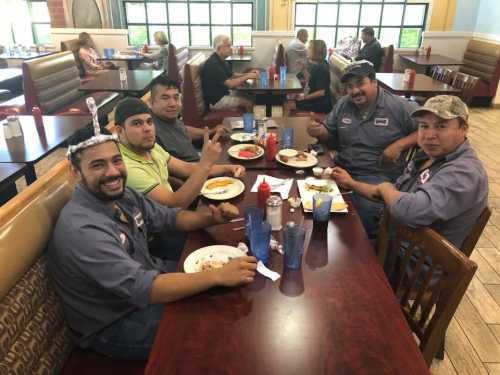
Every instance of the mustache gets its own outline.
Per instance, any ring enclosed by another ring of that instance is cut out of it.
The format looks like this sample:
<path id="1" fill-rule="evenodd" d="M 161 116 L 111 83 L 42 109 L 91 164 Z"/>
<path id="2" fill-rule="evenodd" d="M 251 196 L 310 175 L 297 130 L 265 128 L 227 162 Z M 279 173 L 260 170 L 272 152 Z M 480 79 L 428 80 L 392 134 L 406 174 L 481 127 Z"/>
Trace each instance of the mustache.
<path id="1" fill-rule="evenodd" d="M 352 98 L 356 98 L 364 96 L 364 93 L 361 92 L 354 95 L 351 95 Z"/>
<path id="2" fill-rule="evenodd" d="M 120 179 L 123 179 L 124 177 L 124 176 L 120 174 L 118 175 L 105 177 L 100 180 L 100 184 L 105 184 L 109 182 L 113 182 Z"/>

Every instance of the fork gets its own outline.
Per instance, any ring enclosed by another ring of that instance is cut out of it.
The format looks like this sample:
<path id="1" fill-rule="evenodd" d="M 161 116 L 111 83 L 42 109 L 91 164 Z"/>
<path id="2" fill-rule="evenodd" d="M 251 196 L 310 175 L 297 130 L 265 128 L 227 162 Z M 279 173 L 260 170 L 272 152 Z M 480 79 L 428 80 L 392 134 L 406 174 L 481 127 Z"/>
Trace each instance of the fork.
<path id="1" fill-rule="evenodd" d="M 230 189 L 224 189 L 214 192 L 203 192 L 204 195 L 217 195 L 224 194 L 230 191 L 228 190 Z"/>
<path id="2" fill-rule="evenodd" d="M 286 179 L 276 184 L 270 185 L 271 190 L 272 190 L 285 185 L 286 184 L 291 180 L 294 180 L 291 178 L 287 178 L 289 179 Z"/>

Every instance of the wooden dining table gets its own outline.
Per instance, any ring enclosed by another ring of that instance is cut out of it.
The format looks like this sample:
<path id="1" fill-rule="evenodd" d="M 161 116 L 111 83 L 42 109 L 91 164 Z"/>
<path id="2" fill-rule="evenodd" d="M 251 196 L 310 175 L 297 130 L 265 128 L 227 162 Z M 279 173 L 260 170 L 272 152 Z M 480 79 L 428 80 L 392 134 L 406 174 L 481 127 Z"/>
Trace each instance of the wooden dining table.
<path id="1" fill-rule="evenodd" d="M 23 135 L 19 137 L 7 139 L 3 136 L 3 125 L 0 137 L 0 163 L 26 163 L 26 170 L 25 174 L 27 183 L 30 184 L 36 180 L 36 176 L 34 164 L 55 150 L 70 138 L 76 132 L 91 123 L 91 116 L 43 116 L 43 128 L 36 128 L 33 116 L 19 116 Z"/>
<path id="2" fill-rule="evenodd" d="M 119 53 L 113 55 L 109 57 L 103 56 L 98 59 L 101 61 L 117 61 L 126 62 L 128 70 L 133 70 L 134 66 L 134 64 L 138 64 L 144 61 L 144 57 L 140 55 L 136 54 L 128 54 L 130 53 L 124 54 Z"/>
<path id="3" fill-rule="evenodd" d="M 461 90 L 423 74 L 416 74 L 415 80 L 413 84 L 410 84 L 404 81 L 404 73 L 377 73 L 376 78 L 380 85 L 380 86 L 397 95 L 403 95 L 408 98 L 414 95 L 426 96 L 445 95 L 455 95 L 460 94 Z"/>
<path id="4" fill-rule="evenodd" d="M 346 193 L 349 213 L 333 215 L 326 226 L 314 223 L 310 214 L 304 214 L 300 208 L 291 213 L 287 200 L 283 202 L 283 223 L 290 221 L 303 224 L 307 231 L 301 270 L 284 269 L 282 255 L 271 249 L 268 268 L 280 274 L 281 278 L 274 282 L 257 273 L 253 283 L 235 288 L 216 288 L 182 300 L 167 304 L 149 357 L 145 375 L 174 374 L 401 374 L 429 374 L 428 370 L 389 284 L 363 229 L 360 219 Z M 245 223 L 234 222 L 190 233 L 179 264 L 179 271 L 183 270 L 183 262 L 190 253 L 202 247 L 215 244 L 234 246 L 246 240 L 244 230 L 234 230 Z M 282 170 L 248 171 L 244 178 L 245 192 L 231 201 L 242 210 L 256 204 L 256 193 L 249 192 L 259 173 L 281 178 L 296 177 L 292 171 Z M 297 186 L 295 182 L 289 196 L 298 196 Z M 281 232 L 272 232 L 276 239 L 281 242 Z"/>
<path id="5" fill-rule="evenodd" d="M 283 128 L 292 128 L 294 136 L 293 139 L 293 147 L 298 150 L 307 151 L 308 145 L 318 142 L 315 138 L 309 136 L 307 132 L 307 126 L 311 121 L 309 117 L 274 117 L 270 119 L 278 126 L 269 128 L 268 131 L 276 134 L 279 141 L 279 139 Z M 275 160 L 267 161 L 265 156 L 252 160 L 242 160 L 230 157 L 227 151 L 228 148 L 239 143 L 233 141 L 229 138 L 222 141 L 223 150 L 219 162 L 222 163 L 235 163 L 244 165 L 246 169 L 276 169 L 283 168 L 282 164 L 281 164 Z M 243 129 L 232 130 L 231 123 L 235 121 L 241 121 L 241 117 L 229 117 L 224 119 L 223 124 L 228 130 L 230 134 L 243 132 Z"/>
<path id="6" fill-rule="evenodd" d="M 245 83 L 234 88 L 237 91 L 263 96 L 266 107 L 266 117 L 272 117 L 272 106 L 274 97 L 280 97 L 284 99 L 287 94 L 298 93 L 303 92 L 303 88 L 298 78 L 293 74 L 287 74 L 286 80 L 282 82 L 279 80 L 269 80 L 268 85 L 263 85 L 259 79 L 253 80 L 249 83 Z"/>
<path id="7" fill-rule="evenodd" d="M 120 80 L 119 70 L 105 70 L 96 75 L 95 79 L 82 83 L 79 88 L 79 91 L 90 93 L 98 91 L 109 91 L 121 93 L 126 95 L 141 96 L 149 89 L 153 80 L 158 76 L 163 73 L 163 71 L 153 70 L 126 70 L 127 81 L 124 85 Z"/>
<path id="8" fill-rule="evenodd" d="M 438 54 L 432 54 L 428 57 L 425 55 L 399 55 L 400 59 L 407 62 L 411 64 L 411 65 L 424 67 L 426 71 L 426 75 L 431 75 L 431 70 L 433 66 L 455 66 L 464 65 L 464 62 L 445 56 Z"/>

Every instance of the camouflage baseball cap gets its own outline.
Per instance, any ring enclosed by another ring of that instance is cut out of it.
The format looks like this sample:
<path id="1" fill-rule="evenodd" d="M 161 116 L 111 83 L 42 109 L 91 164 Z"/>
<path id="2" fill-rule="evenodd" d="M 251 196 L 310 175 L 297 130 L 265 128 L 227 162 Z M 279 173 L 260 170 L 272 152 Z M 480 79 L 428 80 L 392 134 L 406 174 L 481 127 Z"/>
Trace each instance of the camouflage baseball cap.
<path id="1" fill-rule="evenodd" d="M 423 106 L 418 108 L 411 113 L 411 117 L 417 117 L 422 115 L 426 112 L 430 112 L 443 119 L 447 120 L 454 119 L 459 117 L 466 121 L 468 120 L 469 113 L 467 105 L 457 96 L 445 95 L 440 95 L 428 99 Z"/>

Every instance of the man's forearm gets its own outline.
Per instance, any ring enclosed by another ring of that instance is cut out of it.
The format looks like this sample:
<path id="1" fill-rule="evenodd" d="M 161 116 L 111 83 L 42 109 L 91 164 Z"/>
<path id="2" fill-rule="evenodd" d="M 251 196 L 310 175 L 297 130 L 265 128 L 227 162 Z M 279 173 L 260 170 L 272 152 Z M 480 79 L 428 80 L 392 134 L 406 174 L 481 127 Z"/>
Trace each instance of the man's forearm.
<path id="1" fill-rule="evenodd" d="M 181 211 L 177 214 L 176 223 L 176 228 L 183 231 L 191 231 L 207 227 L 216 224 L 216 223 L 210 210 L 198 210 L 196 211 Z"/>
<path id="2" fill-rule="evenodd" d="M 217 286 L 218 282 L 216 277 L 216 273 L 208 271 L 207 272 L 187 273 L 167 273 L 158 275 L 153 281 L 149 296 L 149 304 L 166 303 L 171 302 L 196 294 L 213 287 Z"/>
<path id="3" fill-rule="evenodd" d="M 225 81 L 224 83 L 228 88 L 232 89 L 240 85 L 247 80 L 247 75 L 245 74 L 242 75 L 237 77 L 233 77 Z"/>
<path id="4" fill-rule="evenodd" d="M 224 175 L 229 173 L 230 171 L 228 167 L 230 165 L 226 164 L 216 164 L 211 167 L 209 175 L 211 177 Z"/>
<path id="5" fill-rule="evenodd" d="M 381 199 L 377 187 L 377 185 L 374 185 L 358 181 L 354 181 L 352 185 L 352 189 L 359 194 L 368 199 L 376 201 Z"/>
<path id="6" fill-rule="evenodd" d="M 407 136 L 400 139 L 394 142 L 391 146 L 395 146 L 399 148 L 401 150 L 405 150 L 411 147 L 417 143 L 417 131 L 415 131 Z"/>
<path id="7" fill-rule="evenodd" d="M 188 135 L 191 139 L 192 140 L 198 140 L 203 138 L 204 134 L 204 129 L 202 128 L 198 128 L 191 126 L 186 125 L 185 124 Z"/>
<path id="8" fill-rule="evenodd" d="M 387 206 L 391 206 L 394 202 L 401 194 L 401 192 L 394 187 L 395 186 L 390 183 L 386 182 L 378 185 L 377 186 L 378 193 L 384 202 Z"/>

